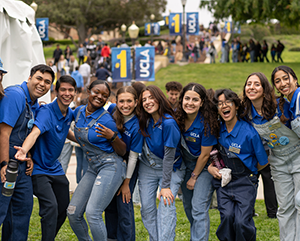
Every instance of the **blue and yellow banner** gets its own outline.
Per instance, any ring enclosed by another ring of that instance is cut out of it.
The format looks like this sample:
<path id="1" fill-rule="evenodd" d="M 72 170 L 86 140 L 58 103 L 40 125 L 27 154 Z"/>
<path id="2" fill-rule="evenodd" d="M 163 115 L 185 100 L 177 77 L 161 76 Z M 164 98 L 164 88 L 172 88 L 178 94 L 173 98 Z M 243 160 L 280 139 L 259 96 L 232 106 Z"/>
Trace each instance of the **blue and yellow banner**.
<path id="1" fill-rule="evenodd" d="M 137 47 L 135 50 L 135 66 L 136 76 L 135 76 L 137 81 L 154 81 L 155 79 L 154 63 L 155 55 L 155 48 L 153 47 Z"/>
<path id="2" fill-rule="evenodd" d="M 164 16 L 165 26 L 169 27 L 169 16 Z"/>
<path id="3" fill-rule="evenodd" d="M 131 81 L 132 77 L 131 72 L 131 49 L 129 48 L 118 48 L 114 47 L 111 49 L 112 63 L 112 76 L 113 82 L 122 82 Z"/>
<path id="4" fill-rule="evenodd" d="M 169 18 L 169 34 L 172 35 L 181 35 L 182 33 L 182 13 L 170 13 Z"/>
<path id="5" fill-rule="evenodd" d="M 42 41 L 46 41 L 49 40 L 48 35 L 49 19 L 50 18 L 36 18 L 36 25 L 37 29 Z"/>
<path id="6" fill-rule="evenodd" d="M 231 33 L 231 26 L 232 26 L 230 21 L 225 21 L 224 32 L 227 33 Z"/>
<path id="7" fill-rule="evenodd" d="M 186 30 L 186 34 L 189 35 L 199 35 L 199 19 L 198 12 L 191 12 L 186 14 L 187 19 Z"/>
<path id="8" fill-rule="evenodd" d="M 152 23 L 152 29 L 151 27 L 151 23 L 145 23 L 145 35 L 148 36 L 146 35 L 151 35 L 151 30 L 153 34 L 154 35 L 160 35 L 160 25 L 157 23 Z"/>

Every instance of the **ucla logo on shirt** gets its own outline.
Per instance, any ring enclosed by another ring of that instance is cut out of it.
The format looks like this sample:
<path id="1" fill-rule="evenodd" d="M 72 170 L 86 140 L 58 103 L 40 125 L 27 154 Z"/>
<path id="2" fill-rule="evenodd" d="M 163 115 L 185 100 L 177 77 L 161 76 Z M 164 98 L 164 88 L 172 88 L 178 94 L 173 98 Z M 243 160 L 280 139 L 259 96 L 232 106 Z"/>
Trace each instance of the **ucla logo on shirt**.
<path id="1" fill-rule="evenodd" d="M 129 133 L 126 129 L 124 133 L 124 134 L 128 136 L 129 137 L 131 137 L 131 133 Z"/>
<path id="2" fill-rule="evenodd" d="M 231 143 L 231 146 L 236 148 L 241 149 L 241 145 L 240 145 L 236 143 Z"/>
<path id="3" fill-rule="evenodd" d="M 160 125 L 158 125 L 157 128 L 160 128 L 158 129 L 162 130 L 162 126 Z"/>
<path id="4" fill-rule="evenodd" d="M 242 147 L 238 144 L 236 143 L 231 143 L 231 145 L 229 147 L 229 151 L 233 152 L 237 154 L 240 154 L 241 148 Z"/>
<path id="5" fill-rule="evenodd" d="M 192 137 L 199 138 L 200 137 L 199 134 L 191 132 L 190 135 Z"/>

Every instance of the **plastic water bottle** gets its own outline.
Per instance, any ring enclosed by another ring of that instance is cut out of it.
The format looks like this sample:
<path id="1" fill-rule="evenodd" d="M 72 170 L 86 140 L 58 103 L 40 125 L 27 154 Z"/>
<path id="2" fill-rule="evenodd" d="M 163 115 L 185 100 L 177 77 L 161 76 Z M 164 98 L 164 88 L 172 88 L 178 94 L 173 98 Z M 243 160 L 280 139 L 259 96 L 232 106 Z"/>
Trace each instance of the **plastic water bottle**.
<path id="1" fill-rule="evenodd" d="M 11 159 L 10 158 L 6 171 L 6 180 L 2 188 L 2 195 L 9 197 L 12 196 L 13 192 L 14 192 L 15 184 L 17 178 L 18 170 L 18 161 Z"/>
<path id="2" fill-rule="evenodd" d="M 210 154 L 210 158 L 212 162 L 213 166 L 217 167 L 219 170 L 225 167 L 225 165 L 219 154 L 218 150 L 215 149 L 211 151 Z"/>

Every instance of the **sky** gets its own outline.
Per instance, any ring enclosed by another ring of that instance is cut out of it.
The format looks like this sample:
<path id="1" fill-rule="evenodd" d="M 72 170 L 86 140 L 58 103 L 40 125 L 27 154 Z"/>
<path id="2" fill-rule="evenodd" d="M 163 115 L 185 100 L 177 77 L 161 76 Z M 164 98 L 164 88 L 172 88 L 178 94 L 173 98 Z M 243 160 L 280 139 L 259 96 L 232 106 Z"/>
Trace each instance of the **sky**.
<path id="1" fill-rule="evenodd" d="M 185 12 L 199 12 L 199 24 L 203 24 L 205 28 L 209 27 L 209 22 L 213 21 L 214 19 L 212 15 L 208 10 L 199 8 L 201 0 L 187 0 L 186 6 L 185 8 Z M 167 0 L 166 10 L 163 14 L 163 16 L 169 15 L 170 10 L 175 13 L 178 12 L 182 12 L 183 10 L 181 0 Z"/>

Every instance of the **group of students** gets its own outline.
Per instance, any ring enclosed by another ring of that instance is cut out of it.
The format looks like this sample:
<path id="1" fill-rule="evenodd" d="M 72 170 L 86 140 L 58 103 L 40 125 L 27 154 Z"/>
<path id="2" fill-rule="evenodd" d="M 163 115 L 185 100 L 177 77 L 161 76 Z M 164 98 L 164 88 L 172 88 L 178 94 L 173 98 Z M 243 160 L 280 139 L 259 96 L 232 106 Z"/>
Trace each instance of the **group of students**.
<path id="1" fill-rule="evenodd" d="M 54 240 L 67 215 L 71 227 L 79 240 L 135 240 L 135 229 L 134 212 L 131 197 L 135 185 L 138 179 L 141 202 L 141 214 L 143 223 L 149 234 L 149 241 L 175 240 L 176 215 L 175 198 L 181 186 L 183 196 L 183 205 L 190 224 L 191 240 L 208 240 L 210 227 L 209 218 L 209 208 L 213 191 L 216 190 L 221 222 L 216 233 L 219 240 L 256 240 L 256 230 L 252 216 L 258 187 L 257 171 L 270 164 L 279 206 L 277 215 L 279 222 L 281 240 L 299 240 L 300 173 L 299 150 L 300 146 L 299 107 L 300 88 L 294 70 L 284 65 L 274 69 L 271 78 L 273 88 L 263 73 L 251 73 L 245 82 L 242 99 L 230 89 L 219 89 L 210 97 L 206 89 L 199 83 L 189 83 L 179 93 L 180 83 L 167 83 L 168 100 L 160 88 L 153 85 L 146 86 L 138 82 L 121 88 L 116 92 L 116 108 L 104 108 L 112 91 L 106 81 L 96 80 L 87 87 L 88 103 L 73 110 L 68 107 L 75 95 L 76 83 L 71 76 L 62 76 L 56 83 L 57 98 L 50 104 L 39 106 L 37 99 L 47 93 L 55 76 L 51 68 L 45 65 L 38 65 L 32 68 L 29 79 L 20 85 L 9 87 L 0 92 L 0 132 L 1 188 L 6 179 L 6 170 L 9 159 L 19 160 L 19 170 L 14 192 L 11 198 L 0 194 L 0 222 L 2 226 L 2 240 L 26 240 L 33 203 L 32 194 L 36 195 L 39 201 L 42 232 L 42 240 Z M 66 137 L 80 145 L 89 163 L 88 169 L 78 185 L 69 203 L 68 181 L 57 159 L 63 147 Z M 209 158 L 213 150 L 217 150 L 224 166 L 231 171 L 231 180 L 226 184 L 220 170 Z M 75 121 L 74 132 L 69 131 L 71 120 Z M 276 100 L 274 87 L 282 94 Z M 7 73 L 0 64 L 0 74 Z M 104 211 L 106 220 L 105 225 L 102 215 Z M 158 208 L 156 204 L 157 194 L 159 198 Z"/>

